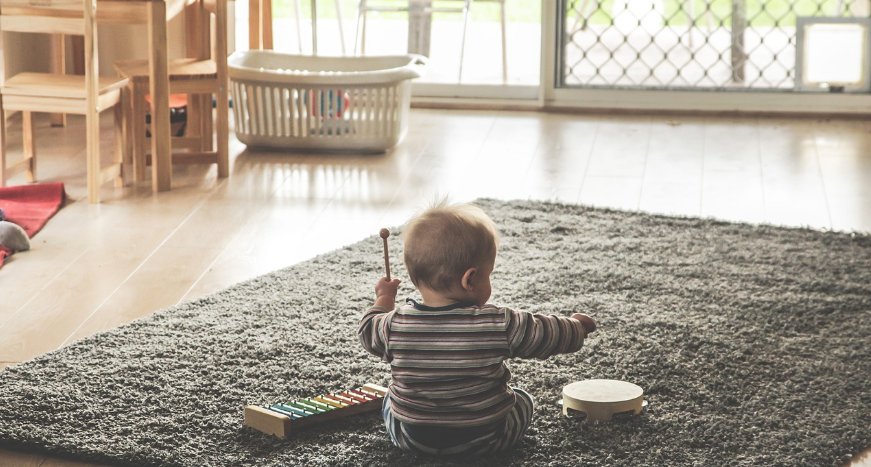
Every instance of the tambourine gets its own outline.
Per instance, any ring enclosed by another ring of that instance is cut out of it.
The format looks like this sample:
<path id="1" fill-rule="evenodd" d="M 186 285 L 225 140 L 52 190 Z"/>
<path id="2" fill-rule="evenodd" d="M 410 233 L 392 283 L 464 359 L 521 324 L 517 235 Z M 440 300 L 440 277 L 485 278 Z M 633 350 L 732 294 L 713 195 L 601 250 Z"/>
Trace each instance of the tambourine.
<path id="1" fill-rule="evenodd" d="M 571 383 L 563 388 L 563 398 L 560 403 L 565 416 L 593 421 L 605 421 L 620 420 L 640 415 L 644 410 L 647 404 L 643 399 L 643 389 L 639 386 L 625 381 L 602 379 L 592 379 Z"/>

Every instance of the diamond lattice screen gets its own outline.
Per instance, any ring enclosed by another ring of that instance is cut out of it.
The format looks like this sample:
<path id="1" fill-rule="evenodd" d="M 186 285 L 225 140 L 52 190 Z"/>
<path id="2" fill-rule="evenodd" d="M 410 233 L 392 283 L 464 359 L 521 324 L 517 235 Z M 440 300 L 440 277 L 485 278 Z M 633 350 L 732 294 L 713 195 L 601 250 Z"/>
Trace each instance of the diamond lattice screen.
<path id="1" fill-rule="evenodd" d="M 795 77 L 796 16 L 822 17 L 827 16 L 852 17 L 868 11 L 868 0 L 686 0 L 564 0 L 561 35 L 564 39 L 559 87 L 613 87 L 695 89 L 793 89 Z"/>

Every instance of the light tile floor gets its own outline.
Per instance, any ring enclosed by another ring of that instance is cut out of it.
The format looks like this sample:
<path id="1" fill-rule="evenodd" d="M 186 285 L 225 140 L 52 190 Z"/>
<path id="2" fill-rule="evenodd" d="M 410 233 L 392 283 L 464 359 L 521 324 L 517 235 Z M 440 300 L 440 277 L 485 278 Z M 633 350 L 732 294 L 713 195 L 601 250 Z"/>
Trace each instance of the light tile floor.
<path id="1" fill-rule="evenodd" d="M 631 116 L 429 110 L 413 109 L 408 137 L 398 147 L 381 155 L 292 153 L 249 150 L 233 138 L 231 142 L 232 176 L 218 181 L 214 167 L 175 166 L 173 191 L 153 195 L 148 181 L 116 190 L 109 185 L 102 188 L 103 204 L 86 203 L 83 121 L 72 116 L 68 128 L 50 128 L 46 119 L 38 121 L 41 181 L 64 181 L 70 200 L 33 240 L 33 250 L 14 255 L 0 273 L 0 368 L 21 362 L 94 333 L 331 250 L 401 223 L 418 207 L 439 193 L 461 200 L 489 197 L 509 199 L 543 199 L 686 216 L 709 216 L 736 221 L 871 232 L 871 135 L 868 121 L 801 118 Z M 0 451 L 0 466 L 82 465 L 36 455 Z M 21 157 L 20 118 L 9 124 L 10 158 Z M 111 121 L 105 120 L 104 152 L 112 150 Z M 850 465 L 871 467 L 871 453 Z"/>

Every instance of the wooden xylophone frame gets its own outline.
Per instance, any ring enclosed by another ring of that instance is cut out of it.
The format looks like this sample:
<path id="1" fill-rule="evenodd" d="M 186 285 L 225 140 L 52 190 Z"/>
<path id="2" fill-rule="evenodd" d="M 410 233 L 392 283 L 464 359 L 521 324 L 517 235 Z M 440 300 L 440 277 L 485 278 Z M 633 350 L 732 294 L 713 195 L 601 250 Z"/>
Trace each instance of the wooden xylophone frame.
<path id="1" fill-rule="evenodd" d="M 591 421 L 618 421 L 627 420 L 643 413 L 647 404 L 643 399 L 644 390 L 639 386 L 625 381 L 605 379 L 591 379 L 571 383 L 563 388 L 563 400 L 559 401 L 563 414 L 568 417 Z"/>
<path id="2" fill-rule="evenodd" d="M 303 398 L 281 403 L 261 406 L 257 405 L 249 405 L 244 408 L 244 424 L 267 434 L 274 435 L 280 438 L 286 438 L 290 436 L 292 428 L 297 429 L 314 424 L 345 417 L 364 412 L 380 410 L 383 399 L 387 392 L 387 388 L 373 384 L 365 384 L 362 388 L 309 398 Z"/>

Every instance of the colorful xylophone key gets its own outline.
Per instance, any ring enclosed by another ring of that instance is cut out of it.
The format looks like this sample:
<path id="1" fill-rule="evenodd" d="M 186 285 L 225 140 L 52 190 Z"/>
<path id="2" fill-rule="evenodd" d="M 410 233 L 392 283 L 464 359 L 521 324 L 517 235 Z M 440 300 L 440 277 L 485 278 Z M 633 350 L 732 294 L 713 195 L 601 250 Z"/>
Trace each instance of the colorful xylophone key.
<path id="1" fill-rule="evenodd" d="M 263 406 L 250 405 L 245 407 L 244 416 L 244 424 L 265 433 L 284 438 L 289 436 L 292 428 L 297 429 L 312 424 L 319 423 L 364 412 L 380 410 L 383 398 L 387 392 L 387 388 L 373 384 L 367 384 L 358 389 L 346 391 L 309 398 L 304 398 Z"/>

